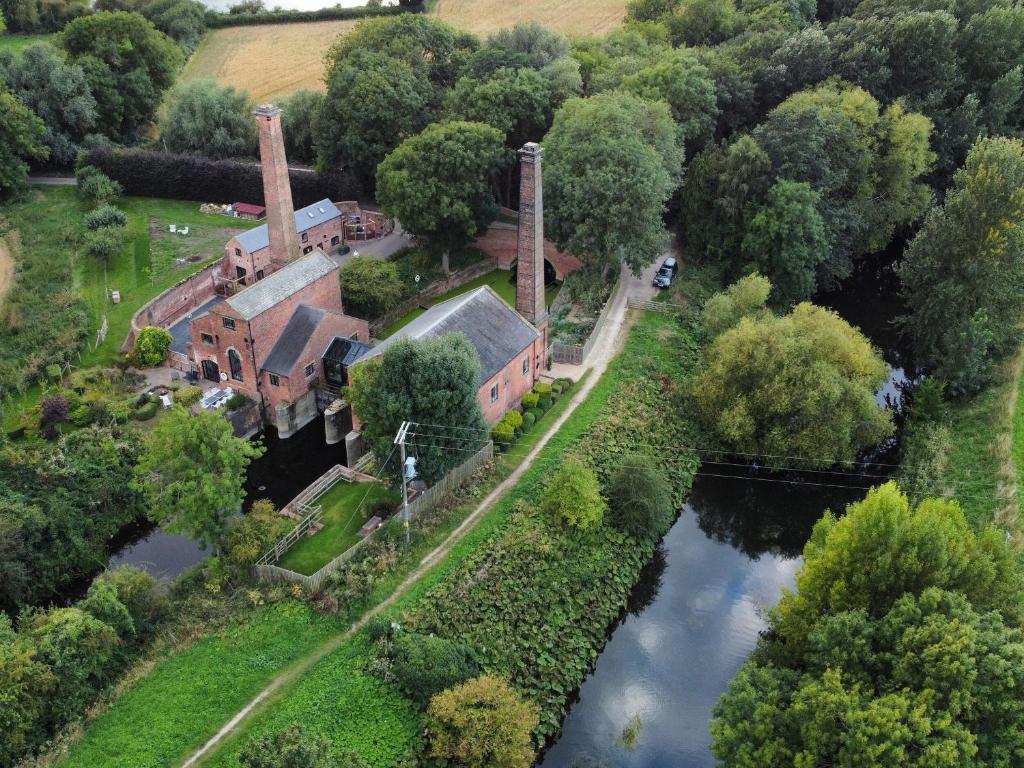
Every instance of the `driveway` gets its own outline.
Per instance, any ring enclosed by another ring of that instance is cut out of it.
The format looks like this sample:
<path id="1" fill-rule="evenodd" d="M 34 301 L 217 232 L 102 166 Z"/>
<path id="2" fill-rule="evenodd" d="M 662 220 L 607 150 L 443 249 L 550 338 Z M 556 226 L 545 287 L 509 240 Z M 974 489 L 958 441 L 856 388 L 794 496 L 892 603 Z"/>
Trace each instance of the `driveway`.
<path id="1" fill-rule="evenodd" d="M 344 255 L 332 254 L 331 258 L 340 266 L 342 266 L 357 255 L 381 259 L 386 259 L 399 251 L 414 246 L 413 238 L 402 230 L 400 223 L 396 219 L 394 229 L 390 234 L 375 240 L 362 242 L 356 241 L 348 243 L 352 249 Z"/>

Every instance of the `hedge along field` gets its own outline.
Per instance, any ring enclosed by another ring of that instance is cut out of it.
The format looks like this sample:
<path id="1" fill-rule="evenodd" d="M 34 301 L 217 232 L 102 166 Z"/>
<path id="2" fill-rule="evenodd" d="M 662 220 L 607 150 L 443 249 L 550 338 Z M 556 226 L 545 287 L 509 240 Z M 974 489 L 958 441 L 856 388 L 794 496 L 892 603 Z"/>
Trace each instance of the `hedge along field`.
<path id="1" fill-rule="evenodd" d="M 290 600 L 251 612 L 249 620 L 240 620 L 159 661 L 154 669 L 118 698 L 89 728 L 58 765 L 68 768 L 156 768 L 179 763 L 208 739 L 224 723 L 255 696 L 282 667 L 309 652 L 339 628 L 337 620 L 318 617 L 307 605 Z"/>
<path id="2" fill-rule="evenodd" d="M 535 21 L 550 29 L 569 35 L 599 34 L 613 30 L 622 25 L 626 10 L 626 0 L 520 0 L 514 3 L 503 0 L 435 0 L 432 6 L 432 13 L 456 27 L 481 35 L 486 35 L 523 21 Z"/>
<path id="3" fill-rule="evenodd" d="M 323 58 L 331 44 L 341 35 L 347 34 L 357 24 L 356 20 L 332 20 L 318 22 L 232 27 L 210 30 L 190 58 L 180 76 L 180 82 L 212 78 L 223 84 L 247 91 L 257 103 L 287 95 L 303 87 L 325 91 Z"/>

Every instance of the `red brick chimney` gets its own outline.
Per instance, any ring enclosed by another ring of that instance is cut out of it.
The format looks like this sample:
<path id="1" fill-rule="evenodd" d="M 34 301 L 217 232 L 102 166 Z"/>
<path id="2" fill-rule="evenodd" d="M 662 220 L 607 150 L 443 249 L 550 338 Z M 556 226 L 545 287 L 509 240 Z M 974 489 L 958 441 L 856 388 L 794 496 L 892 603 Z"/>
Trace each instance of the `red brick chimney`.
<path id="1" fill-rule="evenodd" d="M 273 104 L 265 104 L 257 107 L 254 112 L 257 121 L 261 164 L 271 260 L 279 266 L 301 256 L 295 224 L 295 216 L 281 122 L 281 110 Z"/>
<path id="2" fill-rule="evenodd" d="M 533 142 L 527 142 L 518 152 L 521 164 L 521 176 L 517 252 L 516 310 L 539 328 L 546 325 L 545 287 L 544 282 L 544 232 L 542 178 L 542 146 Z"/>

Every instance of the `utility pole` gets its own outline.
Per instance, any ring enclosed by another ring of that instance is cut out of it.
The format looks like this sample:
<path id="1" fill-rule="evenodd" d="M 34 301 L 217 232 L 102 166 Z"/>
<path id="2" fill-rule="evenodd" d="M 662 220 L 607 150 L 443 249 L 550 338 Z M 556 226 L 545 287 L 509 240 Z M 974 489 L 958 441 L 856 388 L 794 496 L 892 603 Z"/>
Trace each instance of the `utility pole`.
<path id="1" fill-rule="evenodd" d="M 402 515 L 406 536 L 406 544 L 409 545 L 409 523 L 408 500 L 407 475 L 406 468 L 406 447 L 405 442 L 408 431 L 411 424 L 407 421 L 403 421 L 399 428 L 394 441 L 400 447 L 402 487 L 402 504 L 403 502 Z"/>

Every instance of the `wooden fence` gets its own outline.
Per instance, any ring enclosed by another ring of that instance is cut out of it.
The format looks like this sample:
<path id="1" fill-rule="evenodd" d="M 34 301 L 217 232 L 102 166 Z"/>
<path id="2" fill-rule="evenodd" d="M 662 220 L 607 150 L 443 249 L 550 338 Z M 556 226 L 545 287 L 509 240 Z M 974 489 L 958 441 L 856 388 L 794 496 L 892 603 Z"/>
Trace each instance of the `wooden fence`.
<path id="1" fill-rule="evenodd" d="M 356 554 L 362 545 L 372 538 L 371 534 L 340 554 L 309 577 L 273 564 L 280 558 L 267 558 L 273 551 L 256 563 L 255 572 L 257 579 L 264 582 L 277 583 L 298 583 L 310 592 L 316 592 L 321 589 L 325 582 Z M 437 505 L 444 497 L 465 482 L 478 469 L 493 458 L 493 441 L 488 441 L 478 452 L 462 464 L 452 470 L 433 486 L 422 493 L 407 506 L 412 519 Z M 401 524 L 400 515 L 395 515 L 385 524 Z"/>
<path id="2" fill-rule="evenodd" d="M 552 363 L 563 363 L 575 365 L 582 365 L 590 353 L 594 345 L 607 325 L 620 292 L 624 289 L 624 283 L 620 276 L 600 314 L 587 340 L 583 345 L 569 345 L 553 342 L 549 348 L 549 353 Z"/>
<path id="3" fill-rule="evenodd" d="M 257 571 L 264 566 L 277 567 L 272 565 L 281 559 L 290 549 L 297 542 L 304 536 L 308 534 L 309 530 L 319 522 L 323 514 L 322 506 L 318 505 L 310 508 L 309 514 L 305 517 L 256 562 Z"/>
<path id="4" fill-rule="evenodd" d="M 646 300 L 636 297 L 629 297 L 627 300 L 627 305 L 629 309 L 633 309 L 658 312 L 664 314 L 673 314 L 677 315 L 682 312 L 683 307 L 671 303 Z"/>

